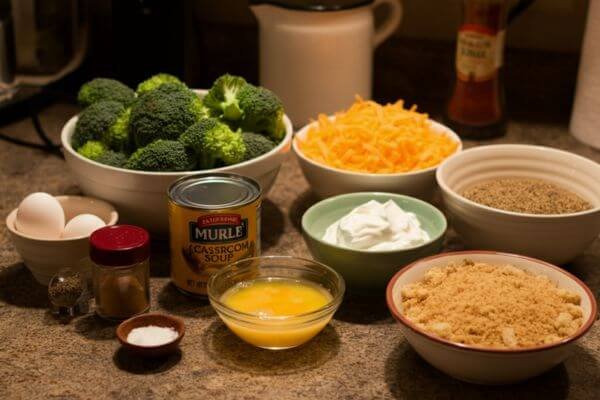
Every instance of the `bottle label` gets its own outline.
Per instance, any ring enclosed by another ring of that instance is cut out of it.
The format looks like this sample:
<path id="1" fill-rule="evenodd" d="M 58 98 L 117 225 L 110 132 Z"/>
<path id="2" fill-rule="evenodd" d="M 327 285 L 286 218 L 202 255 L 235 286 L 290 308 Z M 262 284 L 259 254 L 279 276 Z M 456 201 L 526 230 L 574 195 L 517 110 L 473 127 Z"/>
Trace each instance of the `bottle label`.
<path id="1" fill-rule="evenodd" d="M 474 81 L 478 82 L 485 81 L 492 79 L 496 70 L 503 64 L 503 57 L 505 30 L 495 32 L 483 26 L 477 25 L 465 25 L 458 31 L 456 55 L 456 67 L 458 78 L 464 81 Z"/>

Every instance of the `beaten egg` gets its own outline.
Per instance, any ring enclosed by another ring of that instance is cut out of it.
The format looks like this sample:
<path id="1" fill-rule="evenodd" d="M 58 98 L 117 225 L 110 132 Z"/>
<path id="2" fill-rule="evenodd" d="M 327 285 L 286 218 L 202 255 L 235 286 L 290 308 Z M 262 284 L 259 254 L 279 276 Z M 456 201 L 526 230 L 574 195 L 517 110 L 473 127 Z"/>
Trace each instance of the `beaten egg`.
<path id="1" fill-rule="evenodd" d="M 245 318 L 234 318 L 222 316 L 225 323 L 235 334 L 245 341 L 259 347 L 271 349 L 282 349 L 294 347 L 307 342 L 322 330 L 330 320 L 333 313 L 328 313 L 322 316 L 310 315 L 329 304 L 332 300 L 331 294 L 324 288 L 308 281 L 283 278 L 259 278 L 239 283 L 226 291 L 220 299 L 224 305 L 237 312 L 246 314 Z"/>

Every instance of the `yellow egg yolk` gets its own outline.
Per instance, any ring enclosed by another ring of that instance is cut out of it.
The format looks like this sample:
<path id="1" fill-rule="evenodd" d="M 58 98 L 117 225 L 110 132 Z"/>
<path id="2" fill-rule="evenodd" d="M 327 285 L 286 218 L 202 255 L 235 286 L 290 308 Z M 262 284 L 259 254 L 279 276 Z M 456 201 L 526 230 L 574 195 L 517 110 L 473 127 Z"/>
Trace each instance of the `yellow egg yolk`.
<path id="1" fill-rule="evenodd" d="M 243 282 L 231 288 L 223 294 L 221 301 L 230 308 L 239 312 L 254 314 L 262 317 L 281 316 L 290 316 L 308 313 L 319 309 L 328 304 L 333 297 L 323 288 L 314 284 L 304 281 L 281 278 L 265 278 Z"/>
<path id="2" fill-rule="evenodd" d="M 316 317 L 304 315 L 318 310 L 330 303 L 334 297 L 322 287 L 306 281 L 281 278 L 262 278 L 243 282 L 229 289 L 222 295 L 221 300 L 227 307 L 236 311 L 257 316 L 255 321 L 249 321 L 247 317 L 240 319 L 224 315 L 220 315 L 226 325 L 237 335 L 245 341 L 259 347 L 271 349 L 284 349 L 293 347 L 303 344 L 319 333 L 329 322 L 335 310 Z M 291 317 L 283 319 L 271 318 L 273 317 Z"/>

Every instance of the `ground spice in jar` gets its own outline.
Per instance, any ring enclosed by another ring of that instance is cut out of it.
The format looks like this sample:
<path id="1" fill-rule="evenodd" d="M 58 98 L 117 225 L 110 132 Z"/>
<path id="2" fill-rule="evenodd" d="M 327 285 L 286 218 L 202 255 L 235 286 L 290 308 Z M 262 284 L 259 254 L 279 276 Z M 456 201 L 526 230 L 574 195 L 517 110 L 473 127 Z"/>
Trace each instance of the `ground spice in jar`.
<path id="1" fill-rule="evenodd" d="M 118 320 L 125 319 L 148 310 L 150 306 L 149 271 L 150 238 L 148 233 L 142 228 L 130 225 L 117 225 L 97 229 L 90 237 L 90 257 L 93 263 L 93 279 L 96 313 L 103 318 Z"/>
<path id="2" fill-rule="evenodd" d="M 102 315 L 112 319 L 123 319 L 141 313 L 148 309 L 149 305 L 148 295 L 144 286 L 135 276 L 125 275 L 119 276 L 105 274 L 100 279 L 97 285 L 97 306 Z"/>
<path id="3" fill-rule="evenodd" d="M 541 214 L 563 214 L 580 212 L 593 208 L 590 203 L 576 194 L 555 184 L 539 179 L 508 177 L 485 181 L 472 185 L 461 193 L 464 197 L 477 203 L 494 208 L 520 213 Z"/>

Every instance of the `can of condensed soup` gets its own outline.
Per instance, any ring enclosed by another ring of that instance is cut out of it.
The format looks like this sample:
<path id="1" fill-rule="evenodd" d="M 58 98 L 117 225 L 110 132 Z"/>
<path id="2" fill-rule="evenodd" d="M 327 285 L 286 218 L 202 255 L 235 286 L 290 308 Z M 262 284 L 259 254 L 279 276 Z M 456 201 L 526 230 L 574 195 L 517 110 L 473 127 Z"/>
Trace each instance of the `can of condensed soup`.
<path id="1" fill-rule="evenodd" d="M 235 174 L 223 173 L 189 175 L 176 181 L 168 188 L 171 262 L 171 279 L 175 286 L 186 294 L 205 296 L 207 292 L 207 282 L 210 276 L 221 268 L 243 258 L 260 256 L 260 233 L 261 187 L 255 180 Z"/>

